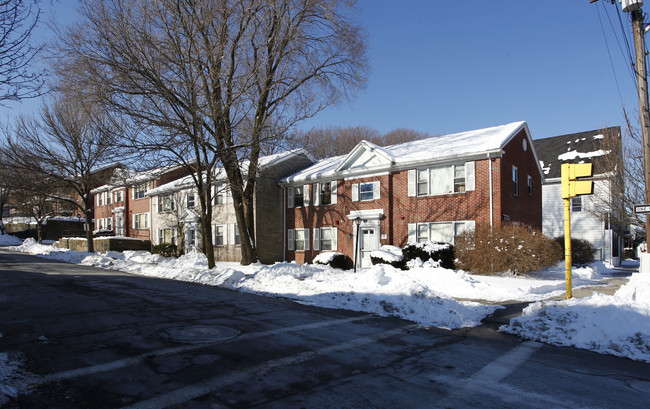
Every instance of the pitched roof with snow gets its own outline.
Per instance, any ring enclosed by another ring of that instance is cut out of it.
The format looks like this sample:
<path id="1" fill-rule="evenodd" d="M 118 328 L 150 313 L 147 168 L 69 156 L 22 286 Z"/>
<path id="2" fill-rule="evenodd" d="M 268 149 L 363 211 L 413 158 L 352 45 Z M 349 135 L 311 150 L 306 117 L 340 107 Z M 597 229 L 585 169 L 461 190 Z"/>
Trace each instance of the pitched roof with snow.
<path id="1" fill-rule="evenodd" d="M 260 157 L 258 163 L 258 169 L 261 171 L 284 161 L 300 156 L 304 156 L 314 161 L 310 154 L 305 149 L 297 149 Z M 189 175 L 159 186 L 145 193 L 146 196 L 155 196 L 174 192 L 195 186 L 193 175 Z M 224 181 L 227 177 L 224 168 L 220 167 L 215 169 L 215 179 L 218 181 Z M 243 161 L 240 167 L 243 173 L 247 173 L 249 161 Z"/>
<path id="2" fill-rule="evenodd" d="M 605 165 L 609 164 L 612 162 L 603 163 L 603 157 L 609 154 L 609 150 L 604 149 L 603 142 L 606 135 L 611 135 L 620 139 L 621 131 L 620 127 L 611 127 L 604 129 L 581 132 L 534 140 L 533 143 L 546 179 L 553 179 L 561 177 L 561 163 L 582 163 L 589 162 L 594 163 L 594 174 L 610 173 L 611 169 L 607 169 Z"/>
<path id="3" fill-rule="evenodd" d="M 380 147 L 367 141 L 360 142 L 349 154 L 322 160 L 309 167 L 286 178 L 281 182 L 288 183 L 360 174 L 371 171 L 378 171 L 411 166 L 420 166 L 432 163 L 475 157 L 489 153 L 500 153 L 507 143 L 522 130 L 526 130 L 527 135 L 530 138 L 526 122 L 521 121 L 500 126 L 428 138 L 384 147 Z"/>

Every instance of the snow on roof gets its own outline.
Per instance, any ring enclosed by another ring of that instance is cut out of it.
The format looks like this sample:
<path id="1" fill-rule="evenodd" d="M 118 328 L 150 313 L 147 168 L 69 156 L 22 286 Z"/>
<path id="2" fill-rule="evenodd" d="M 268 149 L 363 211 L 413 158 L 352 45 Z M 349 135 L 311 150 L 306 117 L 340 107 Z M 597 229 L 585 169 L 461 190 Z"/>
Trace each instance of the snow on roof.
<path id="1" fill-rule="evenodd" d="M 596 151 L 590 152 L 580 152 L 573 150 L 574 151 L 569 151 L 558 156 L 558 160 L 564 161 L 568 161 L 573 160 L 580 158 L 590 158 L 607 155 L 612 152 L 609 150 L 603 150 L 601 149 Z"/>
<path id="2" fill-rule="evenodd" d="M 309 167 L 282 180 L 284 183 L 333 177 L 339 172 L 353 169 L 350 167 L 346 168 L 346 164 L 350 164 L 358 156 L 361 149 L 377 151 L 378 155 L 373 164 L 377 165 L 379 159 L 384 158 L 384 168 L 388 168 L 393 165 L 400 166 L 434 162 L 465 157 L 492 152 L 500 151 L 510 139 L 526 126 L 525 120 L 504 125 L 459 133 L 434 137 L 383 147 L 379 147 L 366 141 L 360 142 L 349 154 L 322 160 Z M 369 170 L 357 167 L 360 171 Z"/>
<path id="3" fill-rule="evenodd" d="M 146 196 L 156 196 L 170 193 L 185 189 L 191 188 L 195 185 L 193 175 L 189 175 L 167 183 L 150 190 L 145 193 Z M 311 157 L 304 149 L 297 149 L 260 157 L 258 164 L 259 170 L 264 170 L 264 169 L 296 156 L 303 155 Z M 227 177 L 224 168 L 220 167 L 215 169 L 215 177 L 217 181 L 225 181 Z M 249 161 L 243 161 L 240 167 L 245 174 L 247 172 Z"/>

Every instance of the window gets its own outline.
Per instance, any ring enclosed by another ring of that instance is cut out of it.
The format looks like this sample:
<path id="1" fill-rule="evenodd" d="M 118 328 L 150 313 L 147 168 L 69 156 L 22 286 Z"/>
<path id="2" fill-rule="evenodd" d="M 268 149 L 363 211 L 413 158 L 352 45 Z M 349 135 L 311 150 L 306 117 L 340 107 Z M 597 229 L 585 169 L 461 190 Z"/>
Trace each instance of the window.
<path id="1" fill-rule="evenodd" d="M 463 164 L 456 164 L 439 166 L 423 169 L 413 169 L 408 171 L 408 196 L 424 196 L 439 195 L 455 193 L 463 193 L 467 191 L 475 190 L 475 162 L 471 161 Z"/>
<path id="2" fill-rule="evenodd" d="M 363 201 L 373 200 L 375 196 L 374 191 L 374 184 L 372 183 L 362 183 L 359 185 L 360 195 L 360 200 Z"/>
<path id="3" fill-rule="evenodd" d="M 186 247 L 194 247 L 196 244 L 196 229 L 192 228 L 191 228 L 187 230 L 187 240 Z"/>
<path id="4" fill-rule="evenodd" d="M 533 180 L 531 176 L 529 174 L 527 177 L 527 181 L 528 193 L 531 197 L 533 194 Z"/>
<path id="5" fill-rule="evenodd" d="M 453 221 L 451 222 L 437 222 L 425 223 L 409 224 L 409 242 L 433 242 L 454 243 L 454 237 L 462 233 L 468 229 L 472 229 L 475 225 L 475 221 Z"/>
<path id="6" fill-rule="evenodd" d="M 514 166 L 512 168 L 512 174 L 513 190 L 513 194 L 514 196 L 518 196 L 519 195 L 518 184 L 518 168 Z"/>
<path id="7" fill-rule="evenodd" d="M 171 244 L 175 245 L 176 243 L 177 232 L 176 229 L 159 229 L 158 232 L 158 239 L 159 239 L 158 243 L 161 244 Z"/>
<path id="8" fill-rule="evenodd" d="M 462 166 L 454 165 L 454 192 L 457 193 L 464 193 L 465 191 L 465 170 L 464 166 Z"/>
<path id="9" fill-rule="evenodd" d="M 175 210 L 176 206 L 175 201 L 173 195 L 166 195 L 164 196 L 159 196 L 158 199 L 158 212 L 160 213 L 167 212 L 171 212 Z"/>
<path id="10" fill-rule="evenodd" d="M 297 229 L 295 232 L 295 250 L 298 251 L 304 251 L 305 249 L 306 231 L 303 229 Z"/>
<path id="11" fill-rule="evenodd" d="M 103 201 L 104 195 L 104 193 L 101 193 L 97 194 L 97 206 L 102 206 L 104 205 Z"/>
<path id="12" fill-rule="evenodd" d="M 226 245 L 225 234 L 225 226 L 221 225 L 215 225 L 213 231 L 214 229 L 214 244 L 217 246 L 224 246 Z"/>
<path id="13" fill-rule="evenodd" d="M 193 209 L 195 206 L 195 194 L 193 193 L 188 193 L 186 197 L 186 207 L 189 209 Z"/>
<path id="14" fill-rule="evenodd" d="M 216 205 L 220 205 L 225 204 L 227 203 L 228 187 L 226 184 L 220 183 L 214 186 L 214 195 L 213 204 Z"/>
<path id="15" fill-rule="evenodd" d="M 292 188 L 293 192 L 293 206 L 291 207 L 303 207 L 304 205 L 304 186 L 299 186 L 301 187 L 296 187 Z"/>
<path id="16" fill-rule="evenodd" d="M 319 184 L 320 189 L 318 194 L 319 196 L 319 204 L 324 205 L 332 204 L 332 183 L 330 182 L 324 182 Z"/>
<path id="17" fill-rule="evenodd" d="M 147 184 L 145 183 L 146 184 L 137 185 L 133 187 L 133 198 L 136 199 L 141 199 L 145 197 L 145 194 L 147 190 Z"/>
<path id="18" fill-rule="evenodd" d="M 288 232 L 288 250 L 293 251 L 302 251 L 309 250 L 310 245 L 309 240 L 309 229 L 289 229 Z"/>
<path id="19" fill-rule="evenodd" d="M 141 213 L 139 214 L 134 214 L 133 217 L 133 228 L 136 229 L 146 229 L 149 227 L 148 224 L 148 213 Z"/>
<path id="20" fill-rule="evenodd" d="M 380 198 L 380 181 L 375 181 L 373 182 L 366 182 L 354 184 L 352 186 L 352 201 L 367 201 L 376 200 Z"/>
<path id="21" fill-rule="evenodd" d="M 233 239 L 234 245 L 241 245 L 241 242 L 239 229 L 237 224 L 233 224 Z"/>
<path id="22" fill-rule="evenodd" d="M 582 210 L 582 197 L 580 196 L 578 196 L 571 199 L 571 211 L 574 212 L 581 212 Z"/>
<path id="23" fill-rule="evenodd" d="M 112 202 L 112 196 L 110 192 L 104 192 L 103 195 L 105 195 L 106 199 L 105 201 L 106 205 L 110 205 Z"/>
<path id="24" fill-rule="evenodd" d="M 115 192 L 115 201 L 116 203 L 124 201 L 123 200 L 123 191 L 120 190 Z"/>
<path id="25" fill-rule="evenodd" d="M 314 228 L 314 250 L 327 251 L 337 250 L 337 228 Z"/>
<path id="26" fill-rule="evenodd" d="M 417 170 L 417 196 L 424 196 L 429 194 L 429 172 L 428 168 L 423 170 Z"/>
<path id="27" fill-rule="evenodd" d="M 112 217 L 108 217 L 110 218 L 106 218 L 106 222 L 105 226 L 107 230 L 113 230 L 113 221 Z M 109 195 L 110 197 L 110 194 Z"/>

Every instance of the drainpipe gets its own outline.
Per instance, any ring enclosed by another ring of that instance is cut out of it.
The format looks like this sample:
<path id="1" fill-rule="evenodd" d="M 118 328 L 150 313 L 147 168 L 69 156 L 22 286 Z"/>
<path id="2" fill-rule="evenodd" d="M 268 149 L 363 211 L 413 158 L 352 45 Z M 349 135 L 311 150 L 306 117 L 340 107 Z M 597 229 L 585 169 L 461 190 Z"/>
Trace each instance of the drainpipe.
<path id="1" fill-rule="evenodd" d="M 282 187 L 283 199 L 283 253 L 283 261 L 287 261 L 286 257 L 287 245 L 287 216 L 286 218 L 287 212 L 287 208 L 286 197 L 287 199 L 286 191 L 286 187 L 284 186 Z"/>
<path id="2" fill-rule="evenodd" d="M 489 206 L 490 220 L 490 224 L 491 230 L 493 227 L 493 190 L 492 169 L 492 164 L 490 156 L 490 153 L 488 153 L 487 156 L 489 168 Z"/>

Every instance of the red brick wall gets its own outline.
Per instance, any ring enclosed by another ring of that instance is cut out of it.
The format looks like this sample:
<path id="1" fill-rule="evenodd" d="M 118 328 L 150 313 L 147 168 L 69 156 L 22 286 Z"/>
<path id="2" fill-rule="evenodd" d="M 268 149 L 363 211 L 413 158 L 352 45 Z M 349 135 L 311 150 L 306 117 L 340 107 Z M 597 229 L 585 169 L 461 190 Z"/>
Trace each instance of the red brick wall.
<path id="1" fill-rule="evenodd" d="M 538 230 L 542 230 L 542 202 L 541 177 L 532 149 L 530 141 L 526 140 L 527 150 L 523 150 L 523 142 L 526 138 L 526 134 L 523 130 L 508 143 L 504 149 L 505 153 L 500 161 L 501 165 L 501 183 L 503 188 L 501 196 L 501 214 L 509 215 L 510 221 L 526 225 Z M 518 167 L 519 179 L 518 183 L 519 191 L 517 196 L 513 195 L 512 166 Z M 529 196 L 527 182 L 529 174 L 533 180 L 533 194 Z"/>
<path id="2" fill-rule="evenodd" d="M 352 180 L 337 180 L 337 204 L 313 207 L 313 190 L 315 185 L 310 185 L 310 206 L 287 209 L 287 229 L 310 228 L 310 251 L 286 251 L 287 260 L 294 260 L 300 263 L 311 262 L 319 252 L 313 250 L 313 228 L 318 227 L 336 227 L 338 235 L 337 251 L 352 257 L 354 250 L 354 224 L 347 217 L 351 211 L 360 210 L 383 209 L 383 215 L 380 225 L 381 244 L 404 246 L 408 240 L 408 223 L 474 220 L 478 224 L 490 224 L 490 162 L 492 171 L 493 223 L 496 228 L 502 224 L 502 214 L 509 214 L 511 222 L 520 222 L 541 230 L 541 179 L 530 146 L 524 152 L 521 145 L 526 131 L 521 131 L 506 148 L 504 158 L 475 160 L 475 191 L 434 196 L 408 197 L 408 169 L 383 175 Z M 377 181 L 381 183 L 380 199 L 364 202 L 351 200 L 352 183 Z M 512 165 L 519 166 L 519 197 L 512 196 L 511 169 Z M 533 176 L 534 195 L 528 196 L 526 180 L 527 175 Z"/>

